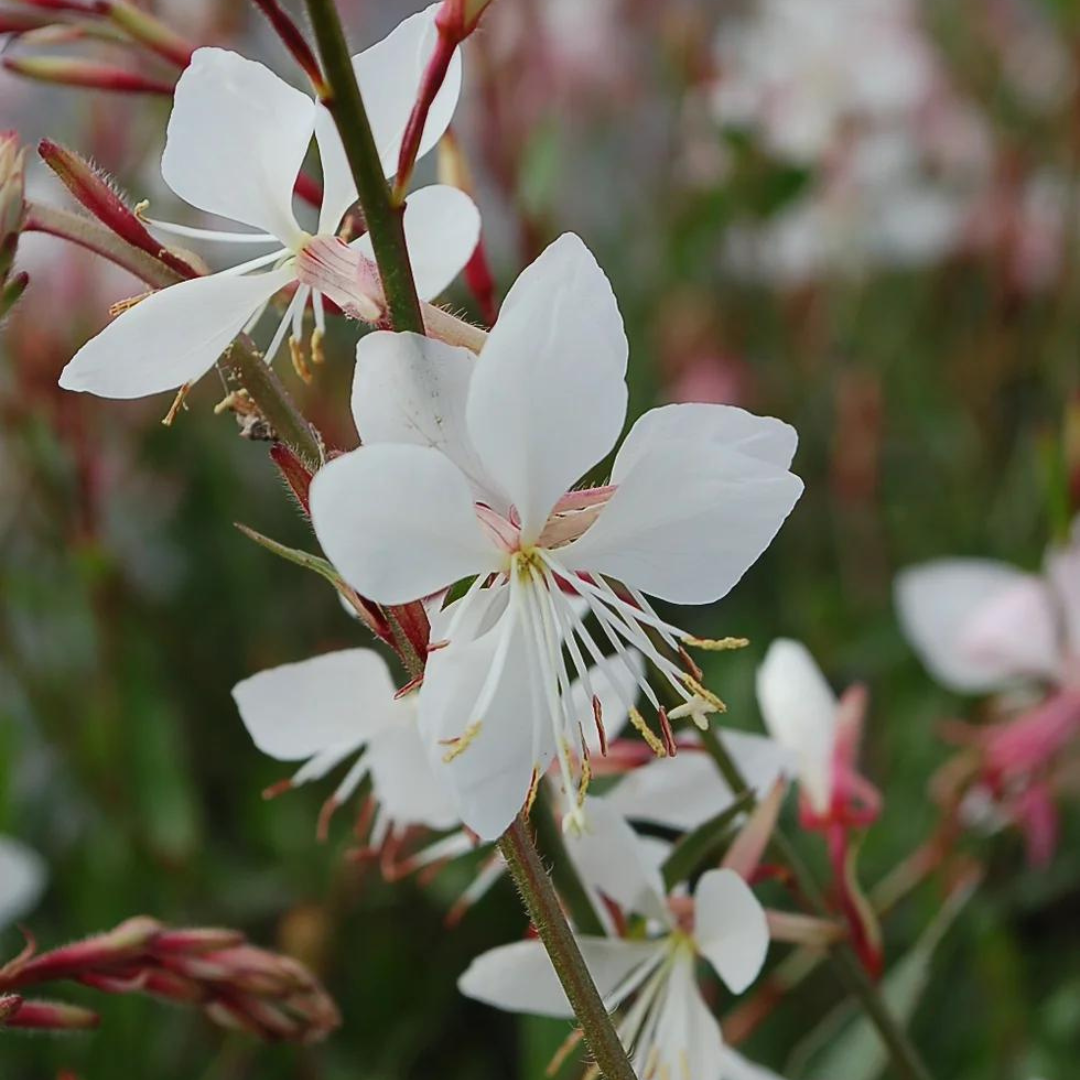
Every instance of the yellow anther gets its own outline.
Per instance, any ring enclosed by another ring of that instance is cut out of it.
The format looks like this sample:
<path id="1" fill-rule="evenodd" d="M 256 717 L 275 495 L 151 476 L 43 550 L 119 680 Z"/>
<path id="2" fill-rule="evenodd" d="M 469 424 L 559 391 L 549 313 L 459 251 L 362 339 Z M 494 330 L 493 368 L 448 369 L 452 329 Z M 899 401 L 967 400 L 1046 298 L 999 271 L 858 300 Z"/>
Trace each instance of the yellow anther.
<path id="1" fill-rule="evenodd" d="M 727 706 L 720 698 L 692 676 L 686 673 L 681 673 L 682 682 L 694 694 L 712 707 L 713 711 L 720 713 L 727 713 Z M 675 716 L 672 712 L 669 716 Z"/>
<path id="2" fill-rule="evenodd" d="M 304 382 L 309 384 L 312 380 L 312 376 L 307 364 L 302 345 L 296 338 L 290 336 L 289 341 L 289 347 L 293 367 L 297 375 Z"/>
<path id="3" fill-rule="evenodd" d="M 580 809 L 583 806 L 592 776 L 592 768 L 590 762 L 587 757 L 583 759 L 582 768 L 577 797 L 577 804 Z"/>
<path id="4" fill-rule="evenodd" d="M 114 318 L 132 308 L 145 299 L 154 294 L 155 290 L 148 290 L 131 297 L 118 301 L 111 305 L 108 310 L 109 315 Z"/>
<path id="5" fill-rule="evenodd" d="M 440 740 L 440 744 L 450 747 L 442 758 L 443 762 L 448 764 L 464 753 L 476 738 L 482 729 L 482 721 L 478 720 L 468 726 L 461 736 L 446 740 Z"/>
<path id="6" fill-rule="evenodd" d="M 186 397 L 191 387 L 191 383 L 185 383 L 178 391 L 171 406 L 166 415 L 162 420 L 162 424 L 167 427 L 171 427 L 176 417 L 182 408 L 186 410 Z"/>
<path id="7" fill-rule="evenodd" d="M 648 726 L 640 712 L 636 709 L 630 709 L 629 718 L 632 725 L 642 736 L 650 748 L 657 757 L 667 757 L 667 751 L 662 742 Z"/>
<path id="8" fill-rule="evenodd" d="M 317 365 L 322 365 L 325 361 L 325 355 L 323 345 L 325 335 L 322 330 L 317 328 L 312 332 L 310 340 L 312 360 Z"/>
<path id="9" fill-rule="evenodd" d="M 530 785 L 524 809 L 524 814 L 526 818 L 530 815 L 539 791 L 540 777 L 538 770 L 534 768 L 532 774 Z"/>
<path id="10" fill-rule="evenodd" d="M 687 636 L 682 639 L 686 644 L 704 651 L 727 651 L 745 648 L 750 644 L 749 639 L 738 637 L 728 637 L 717 639 L 710 639 Z"/>

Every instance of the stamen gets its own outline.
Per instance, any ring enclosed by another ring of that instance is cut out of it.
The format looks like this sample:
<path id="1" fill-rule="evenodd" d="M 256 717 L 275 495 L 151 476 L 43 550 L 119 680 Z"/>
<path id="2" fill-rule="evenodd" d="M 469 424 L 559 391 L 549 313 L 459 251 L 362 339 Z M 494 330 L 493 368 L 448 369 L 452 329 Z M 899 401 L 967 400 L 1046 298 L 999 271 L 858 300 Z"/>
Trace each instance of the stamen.
<path id="1" fill-rule="evenodd" d="M 449 748 L 442 758 L 443 762 L 448 764 L 464 753 L 479 734 L 482 729 L 482 721 L 478 720 L 468 725 L 461 736 L 439 741 L 439 745 L 448 746 Z"/>
<path id="2" fill-rule="evenodd" d="M 138 206 L 135 213 L 148 225 L 167 234 L 193 239 L 218 242 L 226 242 L 244 244 L 260 244 L 274 242 L 281 244 L 281 240 L 272 234 L 266 233 L 237 233 L 221 230 L 212 230 L 167 222 L 147 217 L 138 212 Z M 140 206 L 149 205 L 143 202 Z"/>
<path id="3" fill-rule="evenodd" d="M 682 639 L 686 644 L 704 651 L 726 651 L 742 649 L 750 644 L 749 639 L 738 637 L 727 637 L 719 639 L 705 639 L 687 635 Z"/>
<path id="4" fill-rule="evenodd" d="M 606 732 L 603 724 L 602 715 L 602 706 L 599 698 L 595 694 L 592 698 L 593 716 L 599 740 L 601 755 L 606 757 L 608 752 L 608 746 Z"/>
<path id="5" fill-rule="evenodd" d="M 630 709 L 629 718 L 632 725 L 642 736 L 656 756 L 662 758 L 669 755 L 664 744 L 648 726 L 641 713 L 636 709 Z"/>

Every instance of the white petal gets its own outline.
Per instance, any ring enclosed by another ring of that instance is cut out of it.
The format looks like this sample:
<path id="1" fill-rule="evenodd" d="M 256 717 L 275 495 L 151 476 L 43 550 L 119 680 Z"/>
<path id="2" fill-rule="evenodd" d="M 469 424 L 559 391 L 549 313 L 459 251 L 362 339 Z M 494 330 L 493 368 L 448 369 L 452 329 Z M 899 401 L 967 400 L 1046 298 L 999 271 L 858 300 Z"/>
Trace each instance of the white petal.
<path id="1" fill-rule="evenodd" d="M 365 757 L 372 778 L 373 792 L 383 812 L 398 825 L 418 825 L 440 831 L 459 825 L 459 818 L 450 793 L 432 769 L 426 749 L 414 717 L 398 715 L 394 723 L 384 728 L 371 740 Z"/>
<path id="2" fill-rule="evenodd" d="M 319 215 L 318 232 L 322 234 L 335 234 L 346 211 L 356 202 L 358 197 L 350 166 L 334 120 L 328 110 L 320 104 L 317 108 L 315 119 L 315 131 L 322 171 L 323 197 Z"/>
<path id="3" fill-rule="evenodd" d="M 11 838 L 0 836 L 0 931 L 24 915 L 35 906 L 45 886 L 47 875 L 45 864 L 41 857 L 21 843 Z"/>
<path id="4" fill-rule="evenodd" d="M 788 639 L 777 639 L 770 646 L 756 676 L 757 699 L 766 727 L 777 741 L 795 755 L 798 765 L 800 785 L 811 803 L 820 813 L 827 810 L 831 799 L 832 783 L 832 767 L 839 702 L 804 644 Z"/>
<path id="5" fill-rule="evenodd" d="M 747 989 L 756 978 L 765 962 L 769 941 L 766 915 L 761 905 L 745 881 L 731 869 L 711 870 L 703 875 L 695 892 L 695 925 L 694 936 L 701 954 L 708 960 L 731 991 L 737 994 Z"/>
<path id="6" fill-rule="evenodd" d="M 734 801 L 734 796 L 710 756 L 703 749 L 681 748 L 677 756 L 653 761 L 627 774 L 604 799 L 633 821 L 649 822 L 684 831 L 690 831 L 722 812 Z M 734 731 L 721 731 L 720 739 L 752 789 L 762 796 L 770 789 L 777 778 L 793 771 L 792 757 L 773 739 Z"/>
<path id="7" fill-rule="evenodd" d="M 569 831 L 565 838 L 568 852 L 586 883 L 615 902 L 626 911 L 660 919 L 666 919 L 665 889 L 659 870 L 641 851 L 637 835 L 624 818 L 605 798 L 594 797 L 586 799 L 584 806 L 585 827 L 582 832 Z"/>
<path id="8" fill-rule="evenodd" d="M 909 640 L 930 672 L 945 685 L 962 692 L 978 692 L 995 689 L 1017 676 L 1056 675 L 1060 660 L 1051 600 L 1042 579 L 997 561 L 974 559 L 942 559 L 904 570 L 896 580 L 896 599 L 901 621 Z"/>
<path id="9" fill-rule="evenodd" d="M 415 601 L 470 575 L 499 568 L 498 554 L 483 534 L 476 517 L 468 481 L 455 465 L 433 448 L 404 445 L 380 444 L 350 452 L 329 462 L 316 474 L 311 487 L 311 517 L 317 536 L 328 557 L 348 581 L 365 596 L 385 605 Z"/>
<path id="10" fill-rule="evenodd" d="M 718 1080 L 722 1061 L 723 1043 L 719 1024 L 702 997 L 696 981 L 692 963 L 678 963 L 672 970 L 662 1013 L 652 1041 L 657 1050 L 660 1076 Z"/>
<path id="11" fill-rule="evenodd" d="M 435 16 L 441 4 L 436 3 L 400 23 L 392 33 L 354 58 L 353 63 L 385 175 L 389 178 L 396 173 L 402 140 L 408 120 L 419 93 L 420 83 L 437 41 Z M 425 154 L 436 144 L 448 127 L 460 94 L 461 84 L 461 57 L 459 48 L 451 61 L 444 82 L 431 107 L 420 145 L 418 156 Z"/>
<path id="12" fill-rule="evenodd" d="M 459 189 L 446 185 L 430 185 L 411 194 L 406 204 L 403 226 L 418 295 L 422 301 L 432 300 L 444 291 L 464 268 L 475 250 L 480 236 L 480 214 L 471 198 Z"/>
<path id="13" fill-rule="evenodd" d="M 487 341 L 473 381 L 468 406 L 468 422 L 472 440 L 488 470 L 519 509 L 525 542 L 536 539 L 556 501 L 612 448 L 625 419 L 627 343 L 620 314 L 608 280 L 579 237 L 565 233 L 519 276 L 506 298 L 498 320 Z"/>
<path id="14" fill-rule="evenodd" d="M 689 442 L 664 441 L 635 461 L 594 523 L 581 538 L 559 551 L 560 562 L 569 569 L 608 575 L 654 596 L 675 603 L 708 603 L 725 596 L 768 546 L 800 496 L 803 484 L 796 476 L 772 464 L 719 446 L 702 449 Z"/>
<path id="15" fill-rule="evenodd" d="M 525 803 L 535 773 L 542 775 L 554 752 L 553 738 L 539 689 L 534 684 L 533 661 L 519 624 L 505 621 L 510 617 L 503 608 L 509 590 L 505 587 L 487 590 L 473 600 L 467 619 L 459 621 L 447 645 L 430 654 L 420 695 L 419 723 L 434 773 L 452 796 L 462 821 L 484 840 L 498 839 Z M 477 716 L 476 705 L 499 652 L 500 634 L 510 626 L 506 660 L 490 703 L 483 716 Z M 432 641 L 442 641 L 457 613 L 458 604 L 451 605 L 432 622 Z M 460 753 L 452 753 L 457 739 L 466 739 L 467 745 Z M 502 612 L 492 621 L 488 615 L 494 611 Z"/>
<path id="16" fill-rule="evenodd" d="M 1075 657 L 1080 657 L 1080 544 L 1075 537 L 1069 545 L 1053 549 L 1047 554 L 1047 575 L 1054 588 L 1063 618 L 1068 650 Z"/>
<path id="17" fill-rule="evenodd" d="M 232 692 L 242 719 L 257 748 L 280 761 L 296 761 L 347 743 L 360 744 L 393 720 L 395 712 L 393 696 L 395 688 L 385 661 L 372 650 L 359 648 L 330 653 L 265 670 L 236 684 Z"/>
<path id="18" fill-rule="evenodd" d="M 485 473 L 469 438 L 465 415 L 467 396 L 477 357 L 471 351 L 415 334 L 380 331 L 362 337 L 357 347 L 357 359 L 352 394 L 352 411 L 361 440 L 368 446 L 380 443 L 402 443 L 435 448 L 451 460 L 471 481 L 474 497 L 504 511 L 506 499 L 495 491 L 494 484 Z"/>
<path id="19" fill-rule="evenodd" d="M 246 322 L 259 307 L 294 278 L 291 270 L 285 268 L 265 273 L 245 275 L 216 274 L 181 282 L 152 294 L 124 312 L 79 350 L 61 373 L 59 385 L 67 390 L 90 392 L 102 397 L 122 399 L 135 398 L 177 388 L 204 375 L 242 330 Z"/>
<path id="20" fill-rule="evenodd" d="M 573 1012 L 542 943 L 536 940 L 518 942 L 491 950 L 476 958 L 458 981 L 458 988 L 466 996 L 504 1010 L 560 1018 L 573 1018 Z M 654 942 L 632 942 L 616 939 L 580 938 L 578 942 L 597 988 L 610 1008 L 618 1003 L 609 996 L 635 969 L 655 956 L 659 945 Z"/>
<path id="21" fill-rule="evenodd" d="M 175 193 L 193 206 L 275 235 L 288 247 L 296 241 L 300 231 L 292 211 L 292 192 L 315 127 L 315 102 L 283 81 L 261 64 L 224 49 L 199 48 L 177 84 L 162 162 L 163 177 Z"/>
<path id="22" fill-rule="evenodd" d="M 772 417 L 763 417 L 730 405 L 685 403 L 668 405 L 650 410 L 637 420 L 619 449 L 612 471 L 612 484 L 619 484 L 638 462 L 663 444 L 672 441 L 687 445 L 687 453 L 706 455 L 716 448 L 727 448 L 787 470 L 790 466 L 797 446 L 798 437 L 794 427 Z"/>

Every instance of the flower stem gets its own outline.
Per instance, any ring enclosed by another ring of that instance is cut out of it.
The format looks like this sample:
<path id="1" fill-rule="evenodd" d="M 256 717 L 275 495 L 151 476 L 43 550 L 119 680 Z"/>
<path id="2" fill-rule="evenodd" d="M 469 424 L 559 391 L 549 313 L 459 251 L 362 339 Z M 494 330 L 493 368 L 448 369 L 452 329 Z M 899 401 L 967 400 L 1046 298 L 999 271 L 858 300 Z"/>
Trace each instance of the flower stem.
<path id="1" fill-rule="evenodd" d="M 322 63 L 325 85 L 317 88 L 321 100 L 335 121 L 350 166 L 376 259 L 392 324 L 395 330 L 424 334 L 424 323 L 405 241 L 403 226 L 404 207 L 393 204 L 352 64 L 339 15 L 333 0 L 305 0 Z"/>
<path id="2" fill-rule="evenodd" d="M 830 946 L 828 955 L 845 989 L 858 1000 L 875 1027 L 888 1051 L 897 1074 L 907 1080 L 931 1080 L 931 1075 L 905 1030 L 894 1018 L 850 945 L 844 940 Z M 771 842 L 779 858 L 789 867 L 805 897 L 820 914 L 827 911 L 825 897 L 794 846 L 780 831 L 776 829 Z M 711 727 L 702 734 L 702 741 L 728 784 L 737 795 L 750 795 L 753 802 L 756 798 L 738 766 Z"/>
<path id="3" fill-rule="evenodd" d="M 508 867 L 580 1025 L 585 1042 L 602 1076 L 609 1080 L 635 1080 L 635 1074 L 560 906 L 558 898 L 537 851 L 524 816 L 520 814 L 498 842 L 499 850 Z"/>

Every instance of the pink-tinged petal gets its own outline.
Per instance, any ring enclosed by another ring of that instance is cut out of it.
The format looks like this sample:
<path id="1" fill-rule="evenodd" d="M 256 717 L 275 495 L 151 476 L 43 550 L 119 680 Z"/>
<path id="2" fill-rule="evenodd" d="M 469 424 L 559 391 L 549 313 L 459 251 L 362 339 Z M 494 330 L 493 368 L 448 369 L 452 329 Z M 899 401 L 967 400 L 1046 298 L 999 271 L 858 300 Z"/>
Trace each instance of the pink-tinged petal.
<path id="1" fill-rule="evenodd" d="M 362 441 L 368 446 L 381 443 L 401 443 L 435 448 L 451 460 L 471 482 L 474 497 L 503 512 L 508 506 L 486 473 L 470 441 L 466 421 L 466 401 L 477 357 L 470 351 L 413 333 L 380 332 L 368 334 L 359 341 L 352 395 L 352 412 Z"/>
<path id="2" fill-rule="evenodd" d="M 199 48 L 177 84 L 162 162 L 163 178 L 176 194 L 195 207 L 271 233 L 289 247 L 301 236 L 292 209 L 293 188 L 313 134 L 316 108 L 312 99 L 284 82 L 261 64 L 220 48 Z"/>
<path id="3" fill-rule="evenodd" d="M 80 350 L 62 371 L 58 385 L 68 390 L 89 392 L 105 398 L 130 399 L 178 388 L 203 376 L 214 364 L 259 307 L 293 279 L 292 271 L 284 269 L 248 275 L 219 274 L 183 281 L 152 294 L 125 311 Z"/>
<path id="4" fill-rule="evenodd" d="M 446 185 L 432 185 L 411 193 L 406 204 L 403 226 L 418 295 L 422 301 L 432 300 L 446 289 L 463 269 L 475 251 L 480 235 L 480 214 L 471 198 L 459 189 Z M 358 240 L 357 246 L 370 260 L 375 258 L 369 234 Z"/>
<path id="5" fill-rule="evenodd" d="M 584 807 L 585 826 L 580 832 L 568 830 L 565 838 L 567 849 L 585 883 L 618 904 L 623 910 L 662 920 L 666 918 L 665 890 L 659 869 L 643 852 L 637 835 L 624 818 L 605 798 L 587 798 Z"/>
<path id="6" fill-rule="evenodd" d="M 328 110 L 323 105 L 318 105 L 315 117 L 315 131 L 322 173 L 323 198 L 320 210 L 318 229 L 319 234 L 335 234 L 343 217 L 356 201 L 358 197 L 350 166 L 334 120 Z"/>
<path id="7" fill-rule="evenodd" d="M 378 444 L 345 454 L 329 462 L 316 474 L 310 489 L 311 520 L 324 551 L 348 582 L 364 596 L 383 604 L 400 604 L 420 599 L 471 575 L 499 568 L 499 553 L 485 537 L 475 516 L 469 482 L 456 466 L 435 449 L 410 445 Z"/>
<path id="8" fill-rule="evenodd" d="M 242 719 L 256 746 L 264 753 L 281 761 L 297 761 L 346 744 L 359 745 L 395 719 L 395 687 L 384 659 L 372 650 L 358 648 L 330 653 L 265 670 L 236 684 L 232 693 Z"/>
<path id="9" fill-rule="evenodd" d="M 47 878 L 46 865 L 38 854 L 23 844 L 11 838 L 0 836 L 0 931 L 24 915 L 34 907 L 44 889 Z"/>
<path id="10" fill-rule="evenodd" d="M 613 468 L 611 482 L 616 485 L 629 475 L 638 462 L 664 444 L 674 442 L 684 445 L 688 456 L 707 455 L 718 449 L 729 449 L 786 470 L 790 467 L 799 439 L 794 428 L 776 418 L 760 416 L 730 405 L 686 403 L 669 405 L 650 410 L 637 420 L 620 447 Z"/>
<path id="11" fill-rule="evenodd" d="M 1051 597 L 1043 579 L 999 562 L 979 559 L 944 559 L 908 568 L 896 580 L 896 601 L 906 636 L 930 672 L 947 687 L 964 692 L 980 692 L 995 689 L 1020 676 L 1056 678 L 1060 670 L 1060 649 Z"/>
<path id="12" fill-rule="evenodd" d="M 726 594 L 767 548 L 799 498 L 804 485 L 796 476 L 770 463 L 718 446 L 697 453 L 692 443 L 659 442 L 647 456 L 638 457 L 585 535 L 558 552 L 560 562 L 568 569 L 607 575 L 649 594 L 674 603 L 697 604 L 713 602 Z"/>
<path id="13" fill-rule="evenodd" d="M 535 777 L 541 776 L 553 756 L 554 744 L 540 688 L 535 685 L 534 660 L 519 624 L 505 607 L 509 589 L 504 586 L 486 590 L 473 598 L 464 618 L 458 618 L 460 600 L 443 611 L 432 623 L 432 642 L 450 642 L 430 653 L 419 698 L 419 726 L 433 772 L 450 795 L 463 822 L 484 840 L 498 839 L 524 805 Z M 480 699 L 497 665 L 487 707 L 479 714 Z M 500 650 L 503 634 L 510 635 Z"/>
<path id="14" fill-rule="evenodd" d="M 353 65 L 367 109 L 373 135 L 385 175 L 390 178 L 396 173 L 403 138 L 410 114 L 417 99 L 422 77 L 437 43 L 435 16 L 441 4 L 436 3 L 400 23 L 390 35 L 353 58 Z M 433 148 L 448 127 L 460 95 L 462 76 L 460 48 L 454 54 L 439 92 L 432 103 L 419 148 L 419 157 Z"/>
<path id="15" fill-rule="evenodd" d="M 491 950 L 476 958 L 458 981 L 458 988 L 466 996 L 507 1011 L 570 1019 L 574 1014 L 543 946 L 537 939 L 518 942 Z M 610 1008 L 619 1003 L 610 996 L 637 968 L 653 959 L 662 943 L 650 942 L 633 942 L 617 939 L 579 938 L 578 943 L 597 988 Z"/>
<path id="16" fill-rule="evenodd" d="M 627 397 L 625 376 L 628 348 L 621 317 L 609 281 L 579 237 L 567 233 L 554 242 L 519 277 L 506 298 L 474 376 L 468 404 L 468 422 L 472 440 L 487 469 L 519 509 L 525 542 L 536 540 L 557 500 L 611 450 L 624 423 Z"/>
<path id="17" fill-rule="evenodd" d="M 427 751 L 414 717 L 398 715 L 394 723 L 382 729 L 370 742 L 365 757 L 372 779 L 373 793 L 382 811 L 398 826 L 417 825 L 440 831 L 457 826 L 460 820 L 450 793 L 432 769 Z"/>
<path id="18" fill-rule="evenodd" d="M 804 644 L 788 639 L 778 639 L 772 643 L 756 675 L 757 698 L 765 724 L 773 738 L 796 757 L 800 788 L 813 809 L 820 814 L 827 813 L 832 800 L 834 751 L 836 745 L 839 702 Z"/>
<path id="19" fill-rule="evenodd" d="M 768 950 L 769 936 L 765 911 L 745 881 L 733 870 L 721 869 L 708 872 L 702 876 L 695 892 L 695 921 L 694 938 L 702 955 L 710 962 L 732 993 L 741 993 L 751 985 L 763 967 Z"/>

